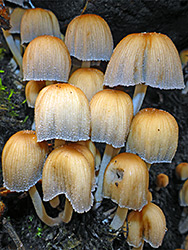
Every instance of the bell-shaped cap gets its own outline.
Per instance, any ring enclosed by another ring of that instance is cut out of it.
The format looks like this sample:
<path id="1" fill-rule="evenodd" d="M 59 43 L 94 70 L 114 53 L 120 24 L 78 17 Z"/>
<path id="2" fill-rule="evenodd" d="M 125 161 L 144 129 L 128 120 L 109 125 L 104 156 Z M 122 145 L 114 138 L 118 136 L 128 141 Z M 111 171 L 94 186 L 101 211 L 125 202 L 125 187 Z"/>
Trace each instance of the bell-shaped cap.
<path id="1" fill-rule="evenodd" d="M 61 34 L 59 24 L 57 19 L 55 15 L 52 11 L 40 8 L 30 8 L 32 9 L 27 9 L 24 14 L 21 21 L 21 44 L 28 43 L 38 36 L 47 35 L 55 36 L 56 37 L 61 38 Z"/>
<path id="2" fill-rule="evenodd" d="M 149 202 L 142 210 L 141 212 L 142 214 L 142 218 L 144 226 L 143 236 L 144 240 L 145 241 L 149 243 L 152 247 L 157 248 L 161 245 L 166 231 L 166 221 L 165 216 L 163 212 L 160 208 L 160 207 L 156 205 L 153 203 Z"/>
<path id="3" fill-rule="evenodd" d="M 177 149 L 178 141 L 178 125 L 174 117 L 169 113 L 165 111 L 153 108 L 147 108 L 139 111 L 135 116 L 132 121 L 129 135 L 127 140 L 126 147 L 126 151 L 132 153 L 137 154 L 145 161 L 150 164 L 163 162 L 164 163 L 170 163 L 174 156 Z"/>
<path id="4" fill-rule="evenodd" d="M 93 196 L 91 192 L 92 188 L 93 179 L 93 175 L 90 164 L 84 155 L 72 146 L 65 145 L 57 148 L 50 153 L 46 161 L 43 169 L 42 180 L 42 187 L 44 196 L 43 200 L 48 201 L 61 194 L 65 194 L 66 197 L 70 202 L 74 210 L 79 213 L 87 212 L 91 207 L 93 203 Z"/>
<path id="5" fill-rule="evenodd" d="M 37 140 L 40 141 L 54 139 L 60 139 L 70 141 L 89 140 L 90 124 L 90 116 L 89 103 L 84 93 L 78 88 L 72 85 L 64 83 L 65 84 L 53 84 L 46 87 L 41 90 L 36 100 L 35 107 L 35 124 L 36 128 Z"/>
<path id="6" fill-rule="evenodd" d="M 56 37 L 48 35 L 44 35 L 38 37 L 31 41 L 27 47 L 23 56 L 23 73 L 24 81 L 28 81 L 33 80 L 40 81 L 45 80 L 50 81 L 54 81 L 67 82 L 69 76 L 71 65 L 71 60 L 70 55 L 66 46 L 62 40 Z"/>
<path id="7" fill-rule="evenodd" d="M 145 163 L 139 156 L 129 153 L 121 153 L 114 157 L 110 162 L 105 170 L 103 188 L 103 194 L 105 198 L 109 198 L 113 201 L 118 204 L 119 207 L 131 209 L 136 210 L 141 210 L 148 202 L 147 197 L 148 199 L 148 194 L 149 176 L 147 168 Z"/>
<path id="8" fill-rule="evenodd" d="M 32 108 L 34 108 L 36 99 L 41 89 L 45 87 L 46 85 L 45 81 L 31 81 L 33 80 L 29 81 L 26 85 L 25 90 L 25 94 L 28 106 Z"/>
<path id="9" fill-rule="evenodd" d="M 128 94 L 120 90 L 104 89 L 94 95 L 90 103 L 91 117 L 91 140 L 95 142 L 106 143 L 113 146 L 113 147 L 118 148 L 123 147 L 125 144 L 126 138 L 128 134 L 131 122 L 133 115 L 133 107 L 132 100 Z"/>
<path id="10" fill-rule="evenodd" d="M 17 7 L 17 9 L 16 7 L 10 15 L 10 23 L 11 29 L 8 31 L 12 34 L 20 34 L 20 28 L 21 20 L 23 16 L 26 11 L 27 10 L 19 7 Z"/>
<path id="11" fill-rule="evenodd" d="M 80 60 L 85 61 L 93 61 L 91 60 L 100 61 L 109 61 L 113 51 L 113 40 L 111 32 L 109 27 L 106 21 L 101 17 L 97 15 L 93 14 L 84 14 L 74 18 L 68 25 L 65 35 L 65 43 L 67 46 L 71 56 L 73 56 Z"/>
<path id="12" fill-rule="evenodd" d="M 188 177 L 188 162 L 183 162 L 179 163 L 176 167 L 176 175 L 178 179 L 182 180 L 186 180 Z"/>
<path id="13" fill-rule="evenodd" d="M 152 87 L 163 89 L 180 89 L 184 88 L 184 84 L 183 75 L 179 54 L 174 44 L 171 39 L 167 36 L 163 34 L 159 33 L 152 32 L 150 33 L 134 33 L 127 36 L 122 39 L 116 47 L 113 53 L 109 63 L 106 70 L 104 80 L 104 85 L 112 87 L 119 85 L 128 86 L 133 86 L 137 84 L 143 84 L 148 85 Z"/>
<path id="14" fill-rule="evenodd" d="M 103 86 L 104 74 L 103 72 L 97 69 L 93 68 L 80 68 L 73 72 L 68 81 L 68 83 L 72 84 L 75 86 L 79 87 L 85 94 L 89 101 L 90 101 L 93 96 L 98 92 L 102 90 L 103 90 Z"/>
<path id="15" fill-rule="evenodd" d="M 128 216 L 127 220 L 128 220 L 128 233 L 127 242 L 129 245 L 134 247 L 137 248 L 141 246 L 143 241 L 143 224 L 141 211 L 131 211 Z M 124 226 L 125 227 L 126 227 L 125 223 Z M 125 222 L 126 224 L 127 222 L 127 221 Z"/>
<path id="16" fill-rule="evenodd" d="M 188 206 L 188 180 L 186 180 L 183 185 L 179 193 L 179 200 L 180 206 Z"/>
<path id="17" fill-rule="evenodd" d="M 23 130 L 25 131 L 20 131 L 11 136 L 4 146 L 2 154 L 2 166 L 4 186 L 9 190 L 19 192 L 27 191 L 37 183 L 40 178 L 41 180 L 42 174 L 42 168 L 48 152 L 48 146 L 46 142 L 37 142 L 37 138 L 35 132 L 30 130 Z"/>
<path id="18" fill-rule="evenodd" d="M 129 215 L 128 216 L 128 236 L 127 241 L 130 246 L 135 246 L 133 247 L 137 248 L 142 244 L 142 240 L 143 240 L 149 243 L 152 247 L 157 248 L 161 245 L 166 231 L 166 220 L 163 212 L 158 206 L 153 203 L 149 202 L 140 212 L 136 211 L 131 211 Z"/>

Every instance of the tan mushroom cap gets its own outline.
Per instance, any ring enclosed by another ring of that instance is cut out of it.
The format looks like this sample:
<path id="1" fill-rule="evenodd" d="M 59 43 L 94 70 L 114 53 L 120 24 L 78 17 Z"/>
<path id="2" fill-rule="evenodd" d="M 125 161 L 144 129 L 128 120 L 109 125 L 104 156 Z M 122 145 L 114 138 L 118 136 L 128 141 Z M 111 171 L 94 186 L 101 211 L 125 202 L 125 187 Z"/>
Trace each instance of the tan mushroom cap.
<path id="1" fill-rule="evenodd" d="M 74 18 L 68 25 L 65 36 L 65 43 L 69 49 L 70 55 L 75 57 L 80 60 L 86 61 L 99 60 L 106 61 L 110 60 L 113 50 L 113 40 L 111 32 L 109 27 L 106 21 L 101 17 L 97 15 L 93 14 L 84 14 Z"/>
<path id="2" fill-rule="evenodd" d="M 39 141 L 54 139 L 60 139 L 68 141 L 74 141 L 87 140 L 89 139 L 90 125 L 90 116 L 89 103 L 84 93 L 78 88 L 72 85 L 63 83 L 65 84 L 56 84 L 50 85 L 42 89 L 39 94 L 36 100 L 35 107 L 35 119 L 37 139 Z"/>
<path id="3" fill-rule="evenodd" d="M 101 142 L 106 143 L 113 146 L 113 147 L 118 148 L 123 147 L 125 144 L 126 138 L 128 134 L 131 122 L 133 115 L 133 107 L 132 100 L 128 94 L 122 91 L 109 89 L 104 89 L 94 95 L 90 103 L 91 117 L 91 140 L 95 142 Z"/>
<path id="4" fill-rule="evenodd" d="M 68 81 L 68 83 L 72 84 L 75 86 L 79 87 L 86 95 L 86 97 L 88 98 L 89 102 L 93 96 L 94 95 L 98 92 L 102 90 L 103 90 L 103 86 L 104 74 L 103 72 L 97 69 L 93 68 L 80 68 L 73 72 Z"/>
<path id="5" fill-rule="evenodd" d="M 161 173 L 157 175 L 156 180 L 156 187 L 157 185 L 156 190 L 160 190 L 160 188 L 166 187 L 169 183 L 169 179 L 168 175 Z"/>
<path id="6" fill-rule="evenodd" d="M 45 87 L 46 85 L 45 81 L 29 81 L 26 85 L 25 90 L 25 94 L 28 106 L 32 108 L 34 108 L 36 99 L 41 89 Z"/>
<path id="7" fill-rule="evenodd" d="M 21 20 L 26 10 L 27 9 L 20 8 L 18 7 L 14 9 L 10 16 L 10 21 L 11 29 L 8 31 L 12 34 L 16 33 L 19 34 L 20 34 L 20 28 Z"/>
<path id="8" fill-rule="evenodd" d="M 130 132 L 127 141 L 126 147 L 126 151 L 132 153 L 137 154 L 145 161 L 150 164 L 163 162 L 170 163 L 174 156 L 177 149 L 178 141 L 178 125 L 174 117 L 169 113 L 165 111 L 153 108 L 147 108 L 139 111 L 133 119 L 131 125 Z"/>
<path id="9" fill-rule="evenodd" d="M 103 190 L 103 194 L 105 198 L 109 198 L 123 208 L 125 207 L 129 209 L 137 210 L 141 210 L 143 206 L 148 203 L 148 194 L 149 176 L 147 168 L 145 163 L 139 156 L 129 153 L 121 153 L 113 158 L 108 165 L 105 171 L 104 177 Z"/>
<path id="10" fill-rule="evenodd" d="M 167 36 L 163 34 L 159 33 L 152 32 L 150 33 L 134 33 L 127 36 L 122 39 L 116 47 L 113 53 L 105 73 L 104 84 L 113 87 L 118 85 L 129 86 L 133 86 L 137 84 L 143 83 L 143 84 L 162 89 L 180 89 L 184 88 L 184 83 L 183 76 L 179 54 L 176 48 L 171 39 Z"/>
<path id="11" fill-rule="evenodd" d="M 70 202 L 74 210 L 79 213 L 87 212 L 91 207 L 93 203 L 93 196 L 91 192 L 93 180 L 93 175 L 88 161 L 84 155 L 74 148 L 68 145 L 64 145 L 57 148 L 50 153 L 46 161 L 43 169 L 42 180 L 42 185 L 44 197 L 44 201 L 48 201 L 61 194 L 65 194 L 66 197 Z"/>
<path id="12" fill-rule="evenodd" d="M 183 67 L 184 66 L 188 63 L 188 49 L 185 49 L 181 51 L 180 53 L 180 57 L 181 61 Z"/>
<path id="13" fill-rule="evenodd" d="M 40 8 L 34 8 L 30 9 L 27 9 L 24 14 L 21 21 L 21 38 L 22 44 L 27 43 L 31 41 L 35 38 L 42 35 L 49 35 L 61 38 L 61 34 L 59 24 L 57 19 L 55 15 L 52 11 Z"/>
<path id="14" fill-rule="evenodd" d="M 36 38 L 30 42 L 24 53 L 23 58 L 23 71 L 24 81 L 36 80 L 37 81 L 47 80 L 48 81 L 54 81 L 67 82 L 69 76 L 71 65 L 71 60 L 70 55 L 66 46 L 62 40 L 56 37 L 48 35 L 44 35 Z"/>
<path id="15" fill-rule="evenodd" d="M 11 191 L 21 192 L 28 191 L 31 187 L 35 185 L 42 176 L 42 168 L 48 151 L 48 147 L 46 142 L 37 142 L 37 140 L 35 132 L 30 130 L 23 130 L 25 131 L 20 131 L 11 136 L 4 146 L 2 154 L 2 166 L 3 174 L 4 186 Z"/>
<path id="16" fill-rule="evenodd" d="M 178 179 L 182 180 L 186 180 L 188 177 L 188 162 L 182 162 L 176 166 L 176 175 Z"/>
<path id="17" fill-rule="evenodd" d="M 179 200 L 180 206 L 188 206 L 188 180 L 186 180 L 183 185 L 179 193 Z"/>
<path id="18" fill-rule="evenodd" d="M 144 233 L 143 231 L 144 240 L 149 243 L 152 247 L 157 248 L 161 245 L 166 231 L 166 220 L 163 211 L 158 206 L 153 203 L 150 202 L 143 208 L 141 214 L 142 212 L 144 227 Z"/>
<path id="19" fill-rule="evenodd" d="M 135 247 L 139 247 L 142 243 L 142 239 L 150 244 L 152 247 L 157 248 L 161 245 L 166 231 L 166 220 L 163 212 L 158 206 L 153 203 L 149 202 L 140 212 L 136 211 L 131 211 L 128 216 L 128 221 L 129 227 L 128 231 L 128 236 L 127 240 L 128 244 Z"/>

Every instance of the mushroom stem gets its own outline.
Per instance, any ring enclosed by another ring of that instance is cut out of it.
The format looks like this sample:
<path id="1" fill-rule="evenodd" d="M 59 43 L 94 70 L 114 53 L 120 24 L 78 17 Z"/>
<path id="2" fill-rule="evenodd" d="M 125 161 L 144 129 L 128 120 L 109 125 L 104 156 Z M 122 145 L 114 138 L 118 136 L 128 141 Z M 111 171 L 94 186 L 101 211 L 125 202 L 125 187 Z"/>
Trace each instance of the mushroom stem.
<path id="1" fill-rule="evenodd" d="M 90 68 L 91 62 L 92 61 L 83 61 L 81 65 L 82 68 Z"/>
<path id="2" fill-rule="evenodd" d="M 132 250 L 143 250 L 144 243 L 144 239 L 139 247 L 133 247 Z"/>
<path id="3" fill-rule="evenodd" d="M 147 85 L 141 84 L 139 84 L 135 86 L 133 97 L 133 114 L 136 115 L 136 114 L 140 109 L 142 105 L 146 92 L 147 88 Z"/>
<path id="4" fill-rule="evenodd" d="M 112 221 L 111 222 L 110 227 L 115 230 L 117 230 L 121 227 L 122 227 L 126 219 L 128 211 L 128 208 L 122 208 L 118 206 L 117 210 L 116 211 Z"/>
<path id="5" fill-rule="evenodd" d="M 59 216 L 63 222 L 68 223 L 69 223 L 72 217 L 73 211 L 72 205 L 71 205 L 70 201 L 66 198 L 64 209 L 64 210 L 63 212 L 59 214 Z"/>
<path id="6" fill-rule="evenodd" d="M 186 234 L 184 233 L 188 232 L 188 215 L 185 219 L 185 217 L 182 217 L 181 221 L 180 219 L 179 228 L 178 226 L 179 232 L 182 234 Z"/>
<path id="7" fill-rule="evenodd" d="M 22 57 L 20 52 L 17 47 L 17 45 L 16 45 L 12 36 L 9 32 L 10 31 L 4 30 L 2 27 L 3 34 L 10 49 L 12 53 L 20 68 L 21 71 L 22 69 Z"/>
<path id="8" fill-rule="evenodd" d="M 37 214 L 40 219 L 47 225 L 51 227 L 54 226 L 59 225 L 61 223 L 61 219 L 59 217 L 53 218 L 47 215 L 46 211 L 43 204 L 40 196 L 37 190 L 35 185 L 29 189 L 29 193 L 31 198 Z"/>
<path id="9" fill-rule="evenodd" d="M 105 150 L 103 155 L 101 165 L 99 170 L 98 179 L 98 183 L 97 190 L 95 194 L 95 199 L 96 203 L 94 207 L 96 210 L 99 207 L 102 201 L 103 197 L 102 198 L 103 181 L 104 173 L 106 168 L 108 164 L 112 158 L 113 157 L 120 151 L 120 149 L 114 148 L 112 145 L 106 144 Z"/>
<path id="10" fill-rule="evenodd" d="M 56 197 L 49 201 L 50 205 L 54 208 L 56 208 L 60 203 L 59 196 L 56 196 Z"/>

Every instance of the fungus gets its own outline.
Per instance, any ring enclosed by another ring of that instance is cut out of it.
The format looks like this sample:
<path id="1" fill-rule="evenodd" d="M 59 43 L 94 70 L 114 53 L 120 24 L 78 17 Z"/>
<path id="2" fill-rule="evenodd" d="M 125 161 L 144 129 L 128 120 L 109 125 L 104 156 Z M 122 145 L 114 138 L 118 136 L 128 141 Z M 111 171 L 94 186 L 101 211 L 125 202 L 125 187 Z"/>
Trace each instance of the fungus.
<path id="1" fill-rule="evenodd" d="M 68 50 L 66 46 L 62 40 L 56 37 L 48 35 L 44 35 L 35 38 L 31 41 L 27 47 L 23 56 L 23 73 L 24 81 L 28 81 L 32 80 L 39 81 L 54 81 L 67 82 L 69 76 L 71 65 L 71 59 Z"/>
<path id="2" fill-rule="evenodd" d="M 132 101 L 129 95 L 122 91 L 109 89 L 105 89 L 95 94 L 91 100 L 90 104 L 91 118 L 91 140 L 95 142 L 106 143 L 105 150 L 103 154 L 102 160 L 98 176 L 98 185 L 97 190 L 95 194 L 96 208 L 99 206 L 102 201 L 102 194 L 103 178 L 105 169 L 112 157 L 116 155 L 125 144 L 126 138 L 128 134 L 131 122 L 133 115 L 133 110 Z"/>
<path id="3" fill-rule="evenodd" d="M 148 202 L 148 194 L 149 176 L 147 168 L 145 163 L 139 156 L 129 153 L 121 153 L 116 156 L 111 160 L 106 169 L 104 174 L 103 193 L 104 198 L 110 198 L 114 202 L 118 204 L 118 208 L 117 209 L 114 217 L 110 225 L 112 229 L 117 230 L 123 225 L 127 215 L 128 209 L 141 210 Z"/>
<path id="4" fill-rule="evenodd" d="M 47 86 L 40 91 L 35 104 L 35 119 L 37 139 L 39 141 L 54 139 L 57 139 L 69 141 L 80 141 L 89 139 L 90 127 L 90 116 L 89 103 L 84 93 L 78 88 L 72 85 L 63 83 L 61 84 L 55 84 Z"/>
<path id="5" fill-rule="evenodd" d="M 179 54 L 175 46 L 169 37 L 163 34 L 153 32 L 151 33 L 137 33 L 131 34 L 123 38 L 116 47 L 113 53 L 105 73 L 104 81 L 104 85 L 112 87 L 119 85 L 128 86 L 135 86 L 135 89 L 133 97 L 134 116 L 139 111 L 145 96 L 146 90 L 148 85 L 155 88 L 166 89 L 180 89 L 184 88 L 184 83 Z"/>
<path id="6" fill-rule="evenodd" d="M 39 194 L 35 186 L 36 183 L 41 179 L 42 175 L 42 168 L 46 157 L 48 152 L 48 147 L 46 142 L 37 142 L 37 140 L 35 132 L 30 130 L 26 130 L 24 131 L 20 131 L 15 134 L 9 138 L 5 145 L 3 149 L 2 156 L 2 166 L 4 186 L 10 191 L 21 192 L 28 191 L 30 195 L 37 214 L 42 221 L 49 226 L 53 226 L 57 225 L 61 222 L 60 218 L 53 218 L 48 216 L 46 212 L 42 202 Z"/>
<path id="7" fill-rule="evenodd" d="M 156 191 L 158 191 L 162 188 L 167 186 L 169 183 L 169 178 L 166 174 L 160 173 L 162 174 L 158 174 L 156 180 Z"/>
<path id="8" fill-rule="evenodd" d="M 41 89 L 45 87 L 46 85 L 45 81 L 29 81 L 26 85 L 25 90 L 25 94 L 28 106 L 32 108 L 36 107 L 35 106 L 35 102 L 38 95 Z"/>
<path id="9" fill-rule="evenodd" d="M 79 145 L 79 149 L 71 144 L 72 145 L 64 145 L 57 148 L 52 151 L 48 156 L 43 169 L 42 180 L 42 187 L 44 196 L 43 199 L 45 201 L 49 201 L 61 194 L 65 194 L 66 200 L 63 212 L 61 212 L 59 216 L 63 222 L 68 223 L 71 219 L 73 210 L 79 213 L 83 213 L 89 211 L 93 203 L 93 198 L 92 191 L 94 180 L 94 158 L 89 150 L 84 145 Z M 84 150 L 86 156 L 84 156 L 82 150 Z M 82 146 L 84 149 L 80 150 Z"/>
<path id="10" fill-rule="evenodd" d="M 135 247 L 132 249 L 143 249 L 144 241 L 145 241 L 151 245 L 152 247 L 157 248 L 162 245 L 162 243 L 166 230 L 166 220 L 164 214 L 160 208 L 156 205 L 153 203 L 149 202 L 140 212 L 138 211 L 131 211 L 128 216 L 128 234 L 127 241 L 129 245 Z"/>
<path id="11" fill-rule="evenodd" d="M 93 68 L 82 68 L 78 69 L 72 73 L 68 81 L 68 83 L 72 84 L 77 87 L 79 87 L 85 94 L 89 101 L 91 101 L 91 98 L 98 92 L 102 90 L 103 90 L 103 84 L 104 76 L 103 72 L 97 69 Z"/>
<path id="12" fill-rule="evenodd" d="M 178 179 L 182 180 L 182 181 L 187 179 L 188 177 L 188 163 L 186 162 L 182 162 L 176 166 L 176 175 Z"/>
<path id="13" fill-rule="evenodd" d="M 21 42 L 22 44 L 26 44 L 30 42 L 35 38 L 39 36 L 46 35 L 48 35 L 56 37 L 61 38 L 61 34 L 60 30 L 59 23 L 55 15 L 52 11 L 40 8 L 33 8 L 31 9 L 27 9 L 24 14 L 21 20 L 21 29 L 20 27 L 21 33 Z"/>
<path id="14" fill-rule="evenodd" d="M 97 15 L 93 14 L 84 14 L 74 18 L 68 25 L 65 35 L 65 43 L 67 46 L 71 56 L 83 61 L 82 67 L 90 67 L 90 61 L 109 61 L 113 51 L 113 40 L 111 32 L 109 27 L 106 21 L 101 17 Z"/>
<path id="15" fill-rule="evenodd" d="M 186 180 L 183 185 L 180 191 L 179 192 L 179 200 L 180 206 L 187 207 L 188 205 L 188 180 Z M 187 217 L 182 219 L 184 220 L 180 220 L 179 226 L 179 230 L 181 234 L 183 234 L 187 232 L 188 230 L 188 216 L 185 216 Z"/>
<path id="16" fill-rule="evenodd" d="M 133 119 L 131 124 L 129 136 L 128 135 L 126 146 L 126 152 L 130 152 L 139 155 L 147 164 L 149 169 L 151 164 L 156 163 L 171 163 L 177 149 L 178 141 L 178 125 L 174 117 L 169 113 L 165 111 L 159 109 L 151 108 L 147 108 L 139 111 Z"/>

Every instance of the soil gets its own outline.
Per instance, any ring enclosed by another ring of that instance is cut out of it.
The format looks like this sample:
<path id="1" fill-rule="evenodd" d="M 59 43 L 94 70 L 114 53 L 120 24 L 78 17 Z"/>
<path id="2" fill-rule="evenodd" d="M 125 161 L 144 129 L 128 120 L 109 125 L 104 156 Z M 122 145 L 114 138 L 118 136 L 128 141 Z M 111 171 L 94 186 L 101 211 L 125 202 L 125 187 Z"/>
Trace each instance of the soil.
<path id="1" fill-rule="evenodd" d="M 0 231 L 0 248 L 4 250 L 11 249 L 24 249 L 18 246 L 20 240 L 26 249 L 79 249 L 85 250 L 104 249 L 123 250 L 130 249 L 126 242 L 126 237 L 121 229 L 117 234 L 112 233 L 109 228 L 110 219 L 103 213 L 116 206 L 110 200 L 104 199 L 100 208 L 96 211 L 92 209 L 87 213 L 81 214 L 74 213 L 70 223 L 50 228 L 40 221 L 36 214 L 28 193 L 9 193 L 0 197 L 6 208 L 1 214 Z M 164 238 L 162 246 L 157 249 L 162 250 L 173 250 L 181 247 L 187 234 L 181 235 L 178 229 L 179 222 L 181 218 L 183 209 L 179 204 L 178 195 L 183 183 L 176 178 L 175 171 L 175 167 L 180 163 L 188 160 L 188 131 L 187 127 L 188 121 L 188 95 L 182 94 L 181 90 L 174 90 L 166 91 L 155 89 L 149 87 L 142 108 L 148 107 L 152 107 L 165 110 L 172 114 L 177 120 L 179 127 L 179 142 L 177 151 L 171 164 L 152 164 L 150 171 L 150 184 L 149 189 L 152 193 L 153 197 L 153 202 L 159 206 L 163 211 L 165 215 L 167 223 L 167 231 Z M 18 85 L 19 78 L 12 70 L 8 63 L 10 59 L 10 55 L 8 50 L 0 61 L 1 69 L 5 72 L 0 74 L 3 84 L 6 88 L 5 94 L 0 93 L 1 98 L 0 109 L 0 153 L 5 143 L 11 135 L 20 130 L 31 129 L 34 113 L 32 109 L 28 107 L 25 102 L 24 83 L 20 82 Z M 166 173 L 169 177 L 169 185 L 159 191 L 155 191 L 156 183 L 155 185 L 156 176 L 160 173 Z M 63 210 L 64 198 L 62 195 L 61 200 L 61 205 L 56 209 L 52 209 L 48 203 L 44 203 L 48 213 L 52 217 L 57 215 L 59 210 Z M 11 224 L 19 239 L 12 235 L 6 226 Z M 124 90 L 132 96 L 133 88 L 127 88 Z M 104 149 L 104 145 L 96 144 L 102 154 Z M 0 187 L 3 187 L 2 172 L 0 169 Z M 145 242 L 144 249 L 147 250 L 153 248 Z M 39 182 L 37 187 L 42 197 L 41 185 Z M 9 93 L 13 93 L 11 97 Z"/>

